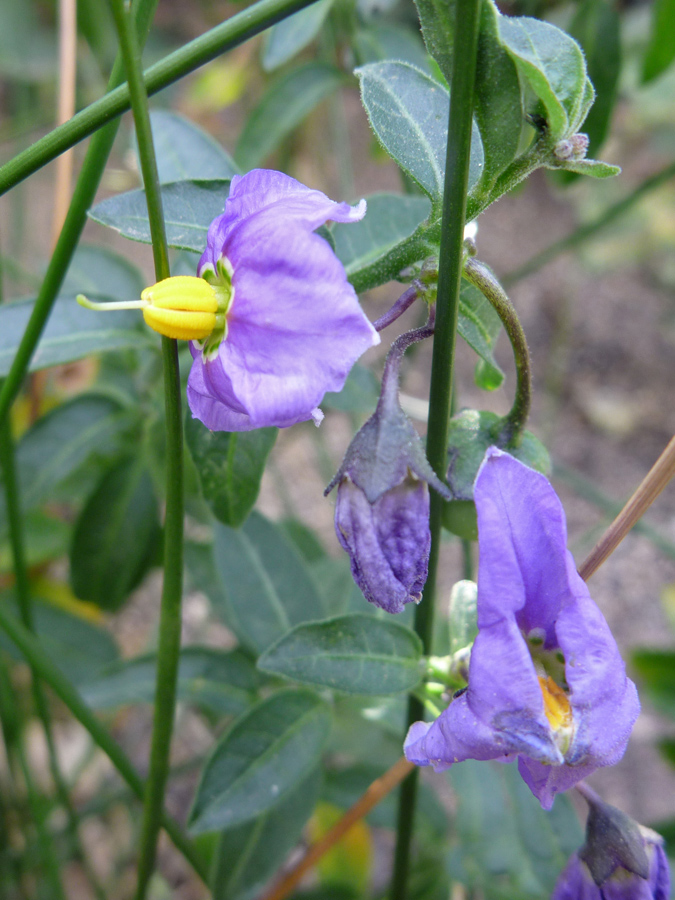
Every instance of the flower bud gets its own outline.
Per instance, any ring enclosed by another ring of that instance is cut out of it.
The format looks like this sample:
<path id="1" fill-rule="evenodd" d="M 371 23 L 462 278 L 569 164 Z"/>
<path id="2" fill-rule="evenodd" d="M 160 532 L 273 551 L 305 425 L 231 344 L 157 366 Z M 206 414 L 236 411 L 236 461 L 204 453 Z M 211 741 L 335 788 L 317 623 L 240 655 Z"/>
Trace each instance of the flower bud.
<path id="1" fill-rule="evenodd" d="M 341 467 L 325 493 L 338 485 L 335 521 L 337 537 L 344 549 L 349 553 L 353 577 L 367 600 L 392 613 L 400 613 L 408 602 L 420 602 L 422 589 L 427 578 L 430 544 L 428 484 L 432 485 L 446 500 L 450 497 L 447 487 L 439 480 L 427 460 L 419 437 L 412 423 L 403 412 L 398 401 L 398 367 L 404 348 L 413 341 L 421 339 L 414 331 L 398 339 L 388 356 L 378 408 L 352 440 Z M 424 337 L 432 332 L 421 328 L 418 333 Z"/>

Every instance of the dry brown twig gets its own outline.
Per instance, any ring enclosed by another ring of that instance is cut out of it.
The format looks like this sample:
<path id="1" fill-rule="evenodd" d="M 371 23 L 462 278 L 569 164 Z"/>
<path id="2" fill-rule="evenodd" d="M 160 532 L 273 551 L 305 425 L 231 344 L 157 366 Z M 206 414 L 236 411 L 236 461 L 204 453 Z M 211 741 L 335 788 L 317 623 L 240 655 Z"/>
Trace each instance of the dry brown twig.
<path id="1" fill-rule="evenodd" d="M 75 112 L 76 68 L 76 0 L 59 0 L 59 88 L 57 118 L 57 126 L 71 119 Z M 56 179 L 52 227 L 52 245 L 56 244 L 70 202 L 73 165 L 73 150 L 70 149 L 59 156 L 56 162 Z"/>

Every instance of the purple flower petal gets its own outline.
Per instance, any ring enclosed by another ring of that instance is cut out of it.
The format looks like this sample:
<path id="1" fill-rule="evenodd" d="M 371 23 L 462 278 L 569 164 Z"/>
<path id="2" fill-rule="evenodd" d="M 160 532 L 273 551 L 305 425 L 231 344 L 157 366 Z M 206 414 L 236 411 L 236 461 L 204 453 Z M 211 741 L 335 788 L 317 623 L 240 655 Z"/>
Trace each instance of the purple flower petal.
<path id="1" fill-rule="evenodd" d="M 193 414 L 213 430 L 245 430 L 271 425 L 282 427 L 310 419 L 327 391 L 340 391 L 354 362 L 365 350 L 379 342 L 379 337 L 363 313 L 342 266 L 326 241 L 311 232 L 329 219 L 344 222 L 359 220 L 366 207 L 335 203 L 318 191 L 313 191 L 281 173 L 257 170 L 234 179 L 224 214 L 212 223 L 199 271 L 202 275 L 207 267 L 216 271 L 219 258 L 225 257 L 232 269 L 233 299 L 227 315 L 228 330 L 215 359 L 204 360 L 198 347 L 192 346 L 194 361 L 188 385 L 188 398 Z"/>
<path id="2" fill-rule="evenodd" d="M 568 789 L 599 767 L 613 764 L 621 757 L 639 710 L 636 688 L 629 679 L 610 630 L 577 572 L 566 546 L 565 515 L 557 496 L 546 478 L 495 447 L 489 449 L 477 477 L 474 493 L 478 516 L 479 552 L 477 611 L 479 631 L 471 652 L 468 690 L 458 698 L 425 730 L 413 726 L 405 745 L 406 756 L 419 764 L 433 764 L 439 769 L 466 758 L 489 759 L 518 754 L 520 774 L 545 808 L 550 808 L 556 793 Z M 552 683 L 551 672 L 563 680 Z"/>
<path id="3" fill-rule="evenodd" d="M 429 523 L 429 496 L 427 483 L 409 477 L 399 485 L 388 490 L 373 504 L 369 503 L 363 491 L 346 476 L 339 484 L 335 515 L 336 532 L 342 546 L 349 553 L 353 577 L 367 599 L 391 613 L 400 613 L 408 602 L 419 602 L 427 575 L 430 540 Z"/>

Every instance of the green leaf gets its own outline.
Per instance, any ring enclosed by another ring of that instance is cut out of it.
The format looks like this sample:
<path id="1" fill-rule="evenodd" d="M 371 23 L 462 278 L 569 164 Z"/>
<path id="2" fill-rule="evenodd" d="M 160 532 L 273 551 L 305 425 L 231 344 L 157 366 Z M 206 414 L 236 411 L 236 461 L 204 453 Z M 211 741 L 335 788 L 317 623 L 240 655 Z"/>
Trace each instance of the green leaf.
<path id="1" fill-rule="evenodd" d="M 261 679 L 250 658 L 238 650 L 225 651 L 201 646 L 191 646 L 181 649 L 177 690 L 179 700 L 216 715 L 239 715 L 252 704 Z M 83 697 L 91 707 L 98 710 L 113 708 L 128 704 L 154 702 L 156 679 L 156 654 L 148 654 L 132 659 L 122 661 L 108 668 L 96 678 L 82 687 Z"/>
<path id="2" fill-rule="evenodd" d="M 550 896 L 556 881 L 570 854 L 576 851 L 583 841 L 583 831 L 568 797 L 559 794 L 551 813 L 544 812 L 520 777 L 515 764 L 504 765 L 468 760 L 450 768 L 447 777 L 457 797 L 458 807 L 455 819 L 455 841 L 448 862 L 451 876 L 472 890 L 478 890 L 488 900 L 526 900 L 539 900 L 544 896 Z"/>
<path id="3" fill-rule="evenodd" d="M 331 230 L 335 245 L 335 251 L 345 268 L 348 278 L 358 293 L 384 283 L 396 277 L 405 266 L 420 258 L 424 251 L 418 248 L 421 244 L 417 234 L 420 227 L 429 217 L 432 208 L 426 197 L 412 195 L 376 194 L 367 198 L 367 213 L 360 222 L 348 224 L 336 223 Z"/>
<path id="4" fill-rule="evenodd" d="M 492 0 L 484 0 L 481 11 L 475 90 L 475 116 L 482 139 L 485 161 L 485 169 L 480 187 L 488 188 L 516 157 L 523 127 L 523 115 L 521 91 L 516 65 L 501 40 L 499 30 L 500 15 Z"/>
<path id="5" fill-rule="evenodd" d="M 474 410 L 464 410 L 450 420 L 448 443 L 448 466 L 447 479 L 450 489 L 457 499 L 472 500 L 475 477 L 488 447 L 497 443 L 497 437 L 502 419 L 494 413 Z M 525 464 L 546 474 L 550 471 L 550 458 L 544 446 L 532 433 L 525 431 L 522 436 L 522 441 L 518 447 L 509 447 L 508 452 Z"/>
<path id="6" fill-rule="evenodd" d="M 205 247 L 208 228 L 212 220 L 223 212 L 230 185 L 229 180 L 178 181 L 161 187 L 161 191 L 168 245 L 176 248 L 202 253 Z M 138 190 L 107 198 L 89 211 L 90 218 L 117 231 L 129 239 L 146 243 L 151 243 L 146 201 L 144 191 Z"/>
<path id="7" fill-rule="evenodd" d="M 256 819 L 223 831 L 220 837 L 211 885 L 213 900 L 248 900 L 259 894 L 262 887 L 284 862 L 289 852 L 300 840 L 302 831 L 314 808 L 318 799 L 322 779 L 320 769 L 316 768 L 293 789 L 282 803 L 262 814 Z"/>
<path id="8" fill-rule="evenodd" d="M 115 300 L 137 299 L 144 285 L 138 270 L 117 254 L 99 247 L 80 246 L 77 250 L 37 348 L 30 362 L 29 371 L 33 372 L 51 366 L 71 362 L 95 353 L 132 347 L 147 348 L 151 344 L 137 311 L 121 311 L 112 316 L 100 315 L 79 306 L 75 300 L 76 293 L 84 293 L 91 297 Z M 0 305 L 0 378 L 7 375 L 34 306 L 34 299 L 27 299 Z"/>
<path id="9" fill-rule="evenodd" d="M 325 394 L 321 406 L 345 412 L 362 413 L 368 413 L 373 411 L 379 397 L 380 389 L 380 383 L 371 370 L 357 363 L 352 368 L 341 392 L 329 392 Z"/>
<path id="10" fill-rule="evenodd" d="M 159 542 L 161 531 L 157 503 L 150 475 L 141 459 L 125 459 L 106 474 L 84 507 L 75 526 L 70 554 L 70 579 L 76 597 L 90 602 L 107 611 L 117 611 L 124 603 L 133 589 L 138 585 L 150 566 Z"/>
<path id="11" fill-rule="evenodd" d="M 185 422 L 186 440 L 198 474 L 203 496 L 217 519 L 226 525 L 237 527 L 243 524 L 256 502 L 267 458 L 276 440 L 278 429 L 272 427 L 237 433 L 211 432 L 199 420 L 192 418 L 188 409 Z"/>
<path id="12" fill-rule="evenodd" d="M 429 62 L 425 48 L 417 33 L 413 31 L 408 26 L 382 22 L 359 29 L 352 38 L 354 50 L 361 64 L 391 60 L 395 60 L 409 63 L 430 74 Z"/>
<path id="13" fill-rule="evenodd" d="M 83 685 L 96 678 L 101 671 L 118 660 L 119 656 L 117 646 L 108 631 L 84 619 L 41 599 L 38 593 L 34 598 L 33 609 L 36 633 L 44 650 L 69 680 L 76 685 Z M 0 645 L 14 658 L 18 658 L 18 654 L 11 642 L 2 634 L 0 638 Z M 9 594 L 4 592 L 0 597 L 0 602 L 7 602 Z"/>
<path id="14" fill-rule="evenodd" d="M 576 160 L 578 161 L 571 160 L 567 161 L 561 167 L 564 171 L 587 175 L 597 178 L 602 178 L 613 177 L 621 173 L 621 168 L 601 161 L 590 159 Z"/>
<path id="15" fill-rule="evenodd" d="M 41 565 L 67 555 L 71 539 L 72 525 L 39 510 L 34 510 L 24 515 L 24 534 L 26 563 L 29 568 Z M 14 561 L 10 545 L 7 543 L 0 546 L 0 572 L 13 572 Z"/>
<path id="16" fill-rule="evenodd" d="M 595 101 L 583 125 L 584 132 L 590 137 L 589 152 L 594 154 L 605 140 L 618 94 L 618 84 L 622 61 L 620 25 L 620 17 L 617 9 L 610 0 L 582 0 L 568 30 L 571 36 L 578 41 L 584 53 L 589 77 L 596 91 Z M 675 18 L 672 26 L 675 34 Z"/>
<path id="17" fill-rule="evenodd" d="M 310 6 L 280 21 L 267 31 L 263 45 L 262 64 L 264 71 L 270 72 L 287 62 L 308 45 L 318 34 L 333 4 L 333 0 L 320 0 Z"/>
<path id="18" fill-rule="evenodd" d="M 454 30 L 455 0 L 415 0 L 423 36 L 428 51 L 437 63 L 447 83 L 450 84 L 452 80 L 452 61 L 454 41 Z"/>
<path id="19" fill-rule="evenodd" d="M 280 527 L 254 512 L 241 529 L 234 529 L 217 523 L 214 529 L 214 546 L 217 569 L 225 592 L 229 613 L 227 617 L 231 627 L 243 643 L 259 653 L 296 625 L 309 621 L 326 618 L 331 611 L 313 581 L 303 560 Z"/>
<path id="20" fill-rule="evenodd" d="M 160 183 L 164 184 L 174 182 L 194 180 L 211 180 L 230 179 L 240 171 L 232 158 L 210 135 L 182 116 L 168 110 L 156 109 L 150 112 L 153 139 Z"/>
<path id="21" fill-rule="evenodd" d="M 36 422 L 17 444 L 16 455 L 20 494 L 24 511 L 30 511 L 48 500 L 77 501 L 95 485 L 105 470 L 129 448 L 134 424 L 133 414 L 109 398 L 93 394 L 84 394 L 57 407 Z M 0 506 L 0 530 L 5 523 L 4 493 Z"/>
<path id="22" fill-rule="evenodd" d="M 675 33 L 675 0 L 655 0 L 652 6 L 651 33 L 643 63 L 642 79 L 644 83 L 652 80 L 667 70 L 675 59 L 675 41 L 672 37 Z"/>
<path id="23" fill-rule="evenodd" d="M 306 691 L 286 690 L 276 693 L 259 703 L 237 720 L 216 746 L 203 771 L 189 819 L 191 831 L 197 833 L 230 827 L 265 813 L 287 799 L 291 793 L 317 765 L 329 735 L 331 726 L 331 709 L 317 694 Z"/>
<path id="24" fill-rule="evenodd" d="M 267 650 L 258 661 L 258 669 L 312 686 L 325 687 L 351 693 L 383 695 L 411 690 L 419 683 L 422 675 L 421 666 L 422 646 L 417 634 L 396 623 L 361 615 L 346 615 L 320 622 L 298 626 Z"/>
<path id="25" fill-rule="evenodd" d="M 527 17 L 510 18 L 502 15 L 498 20 L 501 38 L 521 73 L 544 106 L 546 112 L 547 128 L 552 137 L 561 138 L 575 133 L 586 115 L 593 99 L 593 90 L 587 77 L 583 55 L 577 43 L 563 31 L 548 23 Z"/>
<path id="26" fill-rule="evenodd" d="M 475 90 L 475 115 L 483 144 L 485 167 L 481 183 L 487 190 L 516 156 L 523 123 L 521 92 L 517 71 L 514 63 L 500 39 L 498 23 L 500 15 L 492 0 L 483 0 L 479 32 Z M 454 41 L 454 3 L 443 0 L 415 0 L 427 49 L 436 61 L 448 85 L 452 79 L 452 57 Z"/>
<path id="27" fill-rule="evenodd" d="M 496 341 L 502 327 L 499 317 L 492 306 L 479 289 L 472 285 L 462 278 L 460 289 L 460 304 L 458 324 L 458 333 L 480 357 L 483 364 L 480 375 L 481 379 L 480 387 L 493 390 L 500 386 L 504 379 L 504 374 L 494 358 L 493 352 Z"/>
<path id="28" fill-rule="evenodd" d="M 250 115 L 239 138 L 235 154 L 237 160 L 245 170 L 258 167 L 309 114 L 320 102 L 346 82 L 344 74 L 334 66 L 318 62 L 310 62 L 285 74 L 271 84 L 259 103 Z"/>
<path id="29" fill-rule="evenodd" d="M 420 70 L 406 63 L 396 62 L 371 63 L 354 71 L 360 77 L 362 100 L 374 132 L 388 153 L 431 199 L 435 210 L 435 215 L 439 213 L 443 190 L 449 105 L 449 93 L 443 86 Z M 469 191 L 478 181 L 483 169 L 483 150 L 477 127 L 474 122 L 472 139 L 469 178 Z"/>
<path id="30" fill-rule="evenodd" d="M 650 699 L 661 712 L 675 719 L 675 652 L 667 650 L 637 650 L 632 655 L 632 662 L 641 686 L 647 693 Z"/>

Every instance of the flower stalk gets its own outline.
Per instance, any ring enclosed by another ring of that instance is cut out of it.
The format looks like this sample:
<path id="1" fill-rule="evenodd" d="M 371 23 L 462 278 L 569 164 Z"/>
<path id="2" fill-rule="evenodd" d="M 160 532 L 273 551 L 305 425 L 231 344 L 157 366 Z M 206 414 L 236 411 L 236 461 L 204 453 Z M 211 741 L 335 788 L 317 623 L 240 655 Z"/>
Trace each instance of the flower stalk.
<path id="1" fill-rule="evenodd" d="M 524 331 L 514 308 L 505 292 L 492 272 L 482 262 L 470 256 L 464 264 L 464 275 L 469 282 L 479 289 L 496 311 L 508 335 L 513 351 L 517 375 L 516 391 L 513 406 L 505 418 L 499 435 L 495 435 L 495 440 L 499 446 L 510 448 L 518 447 L 522 439 L 522 433 L 529 415 L 531 403 L 531 370 L 529 349 Z"/>
<path id="2" fill-rule="evenodd" d="M 480 0 L 456 0 L 453 44 L 458 52 L 454 53 L 446 158 L 446 175 L 444 189 L 434 345 L 433 350 L 430 395 L 430 411 L 427 439 L 427 457 L 433 469 L 442 479 L 445 470 L 455 345 L 459 307 L 459 296 L 466 209 L 480 7 Z M 396 845 L 391 894 L 393 900 L 406 900 L 418 775 L 415 771 L 403 782 L 400 793 Z M 441 532 L 442 498 L 432 492 L 430 510 L 431 548 L 429 562 L 429 573 L 422 600 L 415 613 L 415 629 L 422 640 L 425 654 L 430 655 Z M 411 696 L 408 707 L 408 720 L 410 724 L 423 716 L 424 710 L 419 700 Z"/>

